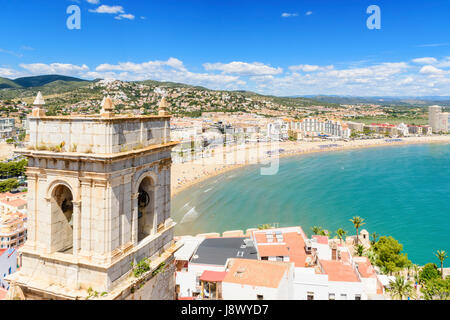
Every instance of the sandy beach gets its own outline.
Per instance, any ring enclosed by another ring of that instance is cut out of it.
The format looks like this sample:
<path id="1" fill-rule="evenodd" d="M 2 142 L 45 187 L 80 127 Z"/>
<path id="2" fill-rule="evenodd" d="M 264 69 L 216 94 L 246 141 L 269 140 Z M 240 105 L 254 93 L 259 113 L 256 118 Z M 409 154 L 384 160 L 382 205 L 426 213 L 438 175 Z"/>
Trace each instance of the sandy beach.
<path id="1" fill-rule="evenodd" d="M 178 193 L 210 178 L 247 165 L 258 164 L 269 167 L 280 158 L 305 154 L 366 148 L 388 146 L 397 146 L 413 144 L 450 143 L 450 135 L 436 136 L 413 137 L 401 138 L 401 142 L 394 139 L 376 139 L 344 141 L 317 141 L 307 142 L 303 141 L 271 143 L 258 143 L 215 149 L 203 158 L 183 163 L 174 163 L 172 166 L 172 197 L 177 195 Z"/>

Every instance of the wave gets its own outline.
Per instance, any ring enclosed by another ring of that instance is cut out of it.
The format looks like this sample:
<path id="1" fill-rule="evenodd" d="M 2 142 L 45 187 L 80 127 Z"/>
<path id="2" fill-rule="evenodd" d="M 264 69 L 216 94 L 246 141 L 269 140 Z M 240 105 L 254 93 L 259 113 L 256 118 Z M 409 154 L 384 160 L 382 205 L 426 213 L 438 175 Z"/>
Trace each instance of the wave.
<path id="1" fill-rule="evenodd" d="M 183 217 L 180 223 L 181 224 L 189 223 L 194 221 L 199 217 L 199 213 L 195 210 L 195 207 L 194 207 L 188 211 Z"/>

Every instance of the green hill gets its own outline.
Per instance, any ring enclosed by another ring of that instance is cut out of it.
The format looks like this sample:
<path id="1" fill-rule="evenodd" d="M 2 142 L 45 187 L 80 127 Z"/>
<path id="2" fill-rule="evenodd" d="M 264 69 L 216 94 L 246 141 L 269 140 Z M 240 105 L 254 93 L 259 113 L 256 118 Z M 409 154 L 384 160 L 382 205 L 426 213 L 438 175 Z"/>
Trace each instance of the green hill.
<path id="1" fill-rule="evenodd" d="M 86 82 L 86 80 L 84 80 L 77 78 L 65 76 L 57 75 L 44 75 L 42 76 L 26 77 L 20 78 L 13 80 L 13 82 L 21 87 L 26 88 L 37 87 L 41 87 L 48 84 L 52 83 L 56 81 L 71 82 Z"/>
<path id="2" fill-rule="evenodd" d="M 21 86 L 17 84 L 12 80 L 5 78 L 0 77 L 0 89 L 14 88 L 18 88 L 21 87 Z"/>

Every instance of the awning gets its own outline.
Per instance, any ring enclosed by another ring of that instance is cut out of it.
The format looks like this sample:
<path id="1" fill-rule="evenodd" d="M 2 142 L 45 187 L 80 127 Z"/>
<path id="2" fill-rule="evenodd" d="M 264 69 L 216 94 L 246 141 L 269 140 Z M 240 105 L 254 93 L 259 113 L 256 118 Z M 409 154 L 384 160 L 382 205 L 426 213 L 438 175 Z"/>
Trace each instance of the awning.
<path id="1" fill-rule="evenodd" d="M 227 273 L 227 272 L 208 271 L 204 271 L 200 278 L 200 281 L 211 282 L 222 282 L 225 277 Z"/>

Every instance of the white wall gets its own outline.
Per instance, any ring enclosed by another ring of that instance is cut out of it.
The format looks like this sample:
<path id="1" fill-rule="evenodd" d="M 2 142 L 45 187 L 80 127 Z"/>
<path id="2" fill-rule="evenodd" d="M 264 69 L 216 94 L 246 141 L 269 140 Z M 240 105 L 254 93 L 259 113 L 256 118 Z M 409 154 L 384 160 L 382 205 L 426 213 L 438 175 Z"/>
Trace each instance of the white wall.
<path id="1" fill-rule="evenodd" d="M 11 254 L 8 258 L 8 251 L 7 249 L 0 257 L 0 287 L 7 289 L 9 288 L 9 284 L 5 281 L 3 280 L 5 276 L 9 276 L 9 268 L 11 268 L 11 274 L 15 273 L 17 270 L 17 250 L 14 250 L 13 254 Z"/>
<path id="2" fill-rule="evenodd" d="M 328 294 L 329 290 L 328 281 L 328 275 L 324 274 L 316 274 L 314 268 L 295 268 L 294 291 L 294 300 L 307 300 L 307 296 L 308 292 L 314 293 L 314 300 L 328 300 Z"/>

